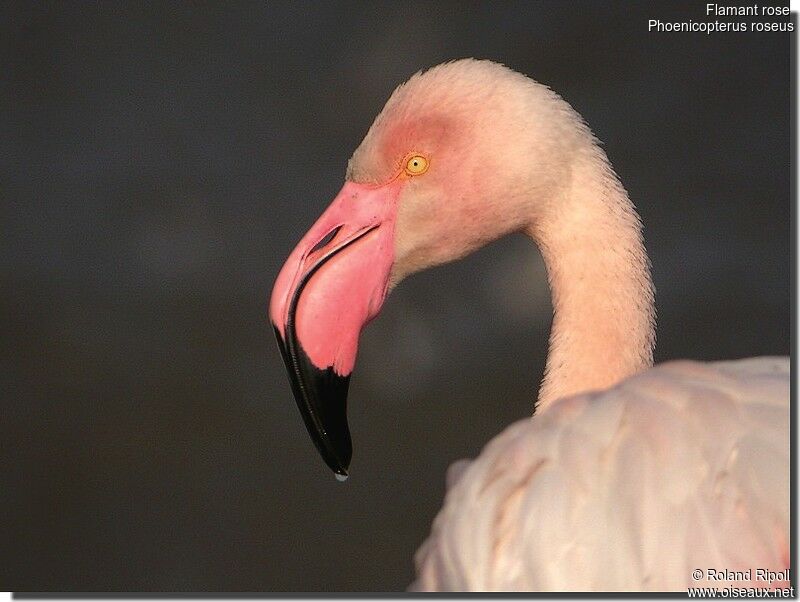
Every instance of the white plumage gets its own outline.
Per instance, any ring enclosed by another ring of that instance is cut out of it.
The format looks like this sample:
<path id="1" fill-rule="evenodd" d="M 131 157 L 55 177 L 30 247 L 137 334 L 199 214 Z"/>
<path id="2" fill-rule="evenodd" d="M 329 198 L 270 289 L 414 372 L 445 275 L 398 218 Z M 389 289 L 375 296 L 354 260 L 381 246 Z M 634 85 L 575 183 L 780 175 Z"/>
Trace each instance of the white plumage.
<path id="1" fill-rule="evenodd" d="M 633 377 L 608 390 L 558 400 L 531 419 L 519 421 L 497 436 L 469 466 L 455 465 L 446 499 L 429 538 L 416 555 L 417 590 L 494 591 L 673 591 L 695 586 L 765 587 L 769 584 L 756 579 L 756 568 L 783 570 L 789 565 L 789 358 L 757 358 L 708 364 L 686 361 L 666 363 Z M 752 570 L 753 582 L 707 580 L 707 570 Z M 694 569 L 705 571 L 700 580 L 691 578 Z"/>

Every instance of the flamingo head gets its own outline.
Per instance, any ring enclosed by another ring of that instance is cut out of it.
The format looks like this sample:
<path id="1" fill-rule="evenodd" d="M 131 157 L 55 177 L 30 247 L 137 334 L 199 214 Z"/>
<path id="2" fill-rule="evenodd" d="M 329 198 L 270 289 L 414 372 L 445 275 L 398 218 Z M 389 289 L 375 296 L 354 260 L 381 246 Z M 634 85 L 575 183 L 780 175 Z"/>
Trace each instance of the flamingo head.
<path id="1" fill-rule="evenodd" d="M 345 411 L 347 393 L 362 328 L 378 314 L 390 289 L 410 273 L 459 258 L 508 232 L 534 227 L 552 211 L 565 165 L 565 155 L 574 141 L 575 117 L 566 104 L 545 87 L 497 63 L 469 59 L 447 63 L 417 75 L 396 89 L 349 161 L 344 187 L 292 252 L 278 276 L 272 294 L 269 313 L 289 375 L 294 395 L 311 437 L 328 466 L 342 479 L 346 478 L 353 450 Z"/>

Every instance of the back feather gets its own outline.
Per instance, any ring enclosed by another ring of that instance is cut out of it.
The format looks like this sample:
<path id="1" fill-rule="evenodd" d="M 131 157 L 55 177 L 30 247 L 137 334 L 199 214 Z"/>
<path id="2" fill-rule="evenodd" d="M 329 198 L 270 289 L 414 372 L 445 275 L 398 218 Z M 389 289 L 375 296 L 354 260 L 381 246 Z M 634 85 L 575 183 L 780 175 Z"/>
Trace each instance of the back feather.
<path id="1" fill-rule="evenodd" d="M 687 587 L 747 587 L 742 581 L 693 581 L 692 569 L 743 570 L 761 568 L 781 571 L 789 564 L 789 358 L 757 358 L 709 364 L 686 361 L 664 363 L 605 391 L 588 393 L 557 401 L 532 418 L 516 422 L 489 443 L 476 460 L 449 472 L 449 491 L 429 537 L 416 555 L 417 579 L 411 589 L 455 591 L 685 591 Z M 764 587 L 768 584 L 754 580 L 753 587 Z"/>

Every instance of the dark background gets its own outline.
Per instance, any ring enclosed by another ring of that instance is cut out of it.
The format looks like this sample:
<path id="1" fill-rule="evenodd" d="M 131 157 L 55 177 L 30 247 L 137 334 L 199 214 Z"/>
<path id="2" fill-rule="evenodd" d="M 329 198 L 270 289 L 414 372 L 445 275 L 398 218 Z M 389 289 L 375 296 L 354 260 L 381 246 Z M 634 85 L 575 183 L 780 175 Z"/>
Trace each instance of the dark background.
<path id="1" fill-rule="evenodd" d="M 647 19 L 704 20 L 704 4 L 404 2 L 162 3 L 27 3 L 0 7 L 0 145 L 2 457 L 0 461 L 0 580 L 3 589 L 156 590 L 398 590 L 413 580 L 412 557 L 442 502 L 446 467 L 459 457 L 474 456 L 491 437 L 530 412 L 545 359 L 551 309 L 540 257 L 524 237 L 506 239 L 459 263 L 412 277 L 393 294 L 380 318 L 365 331 L 349 401 L 355 452 L 350 481 L 338 484 L 316 454 L 296 409 L 265 312 L 272 283 L 287 254 L 342 185 L 345 163 L 393 88 L 418 69 L 469 55 L 498 60 L 547 84 L 563 95 L 591 124 L 642 214 L 658 292 L 658 360 L 682 357 L 709 359 L 789 353 L 789 42 L 786 34 L 648 34 Z"/>

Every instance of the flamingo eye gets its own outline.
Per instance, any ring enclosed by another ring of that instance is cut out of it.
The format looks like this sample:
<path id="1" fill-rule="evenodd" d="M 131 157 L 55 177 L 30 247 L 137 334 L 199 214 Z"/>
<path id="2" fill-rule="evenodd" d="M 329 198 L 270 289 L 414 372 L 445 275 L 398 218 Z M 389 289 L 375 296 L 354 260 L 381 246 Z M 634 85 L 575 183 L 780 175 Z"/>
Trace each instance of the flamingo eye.
<path id="1" fill-rule="evenodd" d="M 413 154 L 406 160 L 405 171 L 409 176 L 415 176 L 424 174 L 427 170 L 429 166 L 429 163 L 426 157 L 418 154 Z"/>

